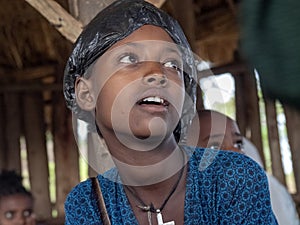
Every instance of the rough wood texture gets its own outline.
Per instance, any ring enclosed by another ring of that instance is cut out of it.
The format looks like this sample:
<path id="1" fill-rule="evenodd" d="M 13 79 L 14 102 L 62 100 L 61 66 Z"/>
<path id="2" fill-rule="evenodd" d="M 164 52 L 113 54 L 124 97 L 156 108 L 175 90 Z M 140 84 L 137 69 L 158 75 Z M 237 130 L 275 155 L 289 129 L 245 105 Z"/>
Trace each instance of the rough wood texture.
<path id="1" fill-rule="evenodd" d="M 6 165 L 7 169 L 11 170 L 15 170 L 19 173 L 21 173 L 20 141 L 21 131 L 21 116 L 19 112 L 20 112 L 20 103 L 19 94 L 11 93 L 6 93 L 5 95 L 4 93 L 5 110 L 6 128 L 5 132 L 6 144 Z"/>
<path id="2" fill-rule="evenodd" d="M 236 120 L 241 132 L 241 134 L 245 136 L 246 138 L 246 120 L 247 122 L 246 115 L 246 107 L 244 99 L 245 99 L 244 87 L 245 83 L 243 74 L 240 74 L 234 73 L 233 76 L 235 80 L 235 100 L 236 116 Z"/>
<path id="3" fill-rule="evenodd" d="M 157 7 L 159 8 L 167 1 L 165 0 L 145 0 L 153 4 Z"/>
<path id="4" fill-rule="evenodd" d="M 299 136 L 300 124 L 300 112 L 294 108 L 287 105 L 284 105 L 284 110 L 286 118 L 286 123 L 289 141 L 292 157 L 293 168 L 296 186 L 296 189 L 299 196 L 300 190 L 300 150 L 299 152 L 300 146 L 300 140 Z"/>
<path id="5" fill-rule="evenodd" d="M 53 127 L 54 149 L 55 162 L 56 186 L 56 208 L 59 216 L 64 216 L 64 204 L 66 196 L 75 185 L 79 183 L 79 155 L 76 143 L 74 137 L 72 126 L 72 115 L 69 109 L 66 108 L 64 100 L 62 93 L 54 93 L 53 112 Z"/>
<path id="6" fill-rule="evenodd" d="M 274 100 L 266 99 L 265 100 L 266 117 L 267 121 L 268 135 L 269 144 L 271 157 L 272 167 L 272 174 L 284 185 L 286 185 L 286 181 L 281 158 L 280 144 L 277 123 L 277 116 L 275 102 Z"/>
<path id="7" fill-rule="evenodd" d="M 195 50 L 196 52 L 195 40 L 196 42 L 195 29 L 195 16 L 193 8 L 194 8 L 193 1 L 191 0 L 185 0 L 184 3 L 180 0 L 170 0 L 173 10 L 173 15 L 178 21 L 184 31 L 191 46 L 194 52 Z"/>
<path id="8" fill-rule="evenodd" d="M 6 126 L 5 119 L 4 101 L 3 94 L 0 94 L 0 130 L 0 171 L 1 171 L 6 168 L 6 163 L 7 159 L 6 154 L 6 149 L 5 132 L 5 124 Z"/>
<path id="9" fill-rule="evenodd" d="M 99 12 L 104 8 L 113 2 L 115 0 L 100 0 L 102 1 L 96 0 L 69 0 L 69 5 L 70 11 L 75 18 L 83 24 L 84 27 L 98 12 Z"/>
<path id="10" fill-rule="evenodd" d="M 30 182 L 31 190 L 35 199 L 35 203 L 34 207 L 38 219 L 48 219 L 52 217 L 51 212 L 51 207 L 49 189 L 49 180 L 48 162 L 46 144 L 45 130 L 44 119 L 43 102 L 41 93 L 27 93 L 22 97 L 24 116 L 24 121 L 25 135 L 28 159 L 28 163 L 30 178 Z"/>
<path id="11" fill-rule="evenodd" d="M 36 0 L 24 0 L 27 2 L 44 16 L 51 24 L 53 26 L 65 37 L 72 42 L 76 42 L 75 41 L 79 35 L 82 30 L 82 25 L 79 21 L 75 19 L 55 1 L 53 0 L 42 0 L 44 1 Z"/>
<path id="12" fill-rule="evenodd" d="M 236 119 L 239 127 L 242 134 L 247 138 L 255 145 L 258 150 L 265 167 L 265 159 L 263 151 L 261 131 L 260 120 L 260 114 L 258 102 L 257 91 L 256 83 L 254 75 L 247 73 L 243 73 L 245 74 L 234 75 L 235 81 L 235 86 L 236 108 Z"/>
<path id="13" fill-rule="evenodd" d="M 245 132 L 249 132 L 249 136 L 246 134 L 252 142 L 257 148 L 260 154 L 262 160 L 265 161 L 265 156 L 264 158 L 262 139 L 261 127 L 260 112 L 258 98 L 257 92 L 258 93 L 256 80 L 255 78 L 254 71 L 250 72 L 246 73 L 245 72 L 244 88 L 246 116 L 247 122 L 247 126 L 248 130 Z"/>

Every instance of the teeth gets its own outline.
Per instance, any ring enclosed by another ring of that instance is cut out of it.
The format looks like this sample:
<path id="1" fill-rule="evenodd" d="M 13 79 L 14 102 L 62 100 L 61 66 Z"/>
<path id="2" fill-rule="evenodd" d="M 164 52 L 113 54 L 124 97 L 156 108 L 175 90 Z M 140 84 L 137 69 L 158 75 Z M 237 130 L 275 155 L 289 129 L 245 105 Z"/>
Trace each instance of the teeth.
<path id="1" fill-rule="evenodd" d="M 164 103 L 164 99 L 159 98 L 161 97 L 154 96 L 156 97 L 148 97 L 144 99 L 143 98 L 143 102 L 154 102 L 162 104 Z"/>

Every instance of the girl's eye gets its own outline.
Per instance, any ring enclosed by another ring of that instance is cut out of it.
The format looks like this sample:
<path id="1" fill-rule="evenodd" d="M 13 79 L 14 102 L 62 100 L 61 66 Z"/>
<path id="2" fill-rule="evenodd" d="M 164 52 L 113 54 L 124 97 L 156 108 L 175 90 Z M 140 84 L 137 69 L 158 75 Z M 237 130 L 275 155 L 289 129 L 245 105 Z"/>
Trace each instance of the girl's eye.
<path id="1" fill-rule="evenodd" d="M 239 141 L 236 142 L 236 144 L 235 142 L 233 146 L 238 149 L 242 151 L 244 150 L 244 148 L 243 141 L 241 140 Z"/>
<path id="2" fill-rule="evenodd" d="M 26 217 L 30 217 L 32 213 L 32 210 L 30 209 L 26 210 L 23 211 L 23 216 Z"/>
<path id="3" fill-rule="evenodd" d="M 210 143 L 208 144 L 208 148 L 217 150 L 221 149 L 221 144 L 217 142 L 213 142 L 215 143 Z"/>
<path id="4" fill-rule="evenodd" d="M 125 54 L 127 55 L 123 55 L 120 59 L 119 61 L 122 63 L 129 64 L 133 64 L 138 62 L 138 57 L 136 55 L 132 54 Z"/>
<path id="5" fill-rule="evenodd" d="M 165 66 L 165 67 L 175 69 L 176 71 L 180 71 L 181 69 L 181 64 L 176 60 L 171 60 L 173 61 L 168 61 L 162 64 Z"/>
<path id="6" fill-rule="evenodd" d="M 12 211 L 9 211 L 5 212 L 5 218 L 9 220 L 12 220 L 14 216 L 14 212 Z"/>

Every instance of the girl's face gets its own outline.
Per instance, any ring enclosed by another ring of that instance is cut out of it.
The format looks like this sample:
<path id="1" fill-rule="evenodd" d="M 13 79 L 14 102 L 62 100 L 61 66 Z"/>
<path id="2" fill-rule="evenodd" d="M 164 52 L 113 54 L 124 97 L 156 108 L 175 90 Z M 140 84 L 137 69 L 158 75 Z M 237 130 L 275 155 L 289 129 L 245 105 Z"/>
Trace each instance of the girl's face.
<path id="1" fill-rule="evenodd" d="M 181 115 L 185 92 L 184 92 L 182 53 L 169 36 L 164 30 L 158 27 L 150 25 L 145 25 L 111 47 L 104 55 L 99 58 L 94 66 L 89 83 L 93 90 L 93 94 L 96 100 L 96 120 L 101 132 L 109 131 L 113 130 L 115 134 L 128 135 L 144 140 L 150 137 L 154 139 L 169 136 L 175 128 Z"/>
<path id="2" fill-rule="evenodd" d="M 30 197 L 23 194 L 14 194 L 16 195 L 4 196 L 6 197 L 1 197 L 0 202 L 0 225 L 33 225 L 35 224 L 35 220 L 33 214 L 32 215 L 33 209 L 33 201 Z"/>

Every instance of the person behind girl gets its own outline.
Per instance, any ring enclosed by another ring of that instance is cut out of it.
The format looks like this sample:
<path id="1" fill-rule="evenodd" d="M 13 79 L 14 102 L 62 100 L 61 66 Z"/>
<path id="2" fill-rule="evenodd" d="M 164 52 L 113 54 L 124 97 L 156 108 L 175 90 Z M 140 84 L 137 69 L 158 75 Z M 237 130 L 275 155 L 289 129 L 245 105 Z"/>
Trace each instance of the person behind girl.
<path id="1" fill-rule="evenodd" d="M 266 176 L 260 167 L 243 155 L 234 155 L 223 152 L 184 146 L 186 127 L 193 116 L 195 107 L 196 77 L 194 58 L 184 34 L 178 23 L 164 12 L 144 0 L 117 0 L 99 13 L 85 28 L 77 40 L 67 63 L 64 76 L 64 93 L 68 107 L 72 110 L 75 122 L 79 119 L 87 123 L 90 131 L 98 133 L 97 137 L 104 139 L 115 167 L 95 178 L 86 180 L 75 187 L 69 194 L 65 203 L 66 225 L 87 224 L 128 224 L 132 225 L 143 224 L 164 225 L 181 224 L 192 225 L 239 224 L 272 225 L 277 223 L 271 208 Z"/>
<path id="2" fill-rule="evenodd" d="M 35 216 L 33 212 L 34 199 L 31 193 L 25 189 L 22 183 L 22 177 L 17 174 L 16 172 L 12 171 L 3 171 L 0 175 L 0 225 L 34 225 L 36 224 L 35 220 Z"/>
<path id="3" fill-rule="evenodd" d="M 245 155 L 251 158 L 263 168 L 263 163 L 256 147 L 246 138 L 241 135 L 238 125 L 233 119 L 219 112 L 211 110 L 198 110 L 198 117 L 194 118 L 187 132 L 187 143 L 194 139 L 198 139 L 197 146 L 201 147 L 202 146 L 217 149 L 237 152 Z M 270 193 L 271 205 L 279 225 L 299 225 L 300 222 L 294 201 L 285 186 L 280 183 L 273 175 L 266 172 L 266 175 L 268 179 Z M 194 132 L 199 126 L 200 123 L 200 130 L 198 138 L 193 135 L 197 132 Z"/>

